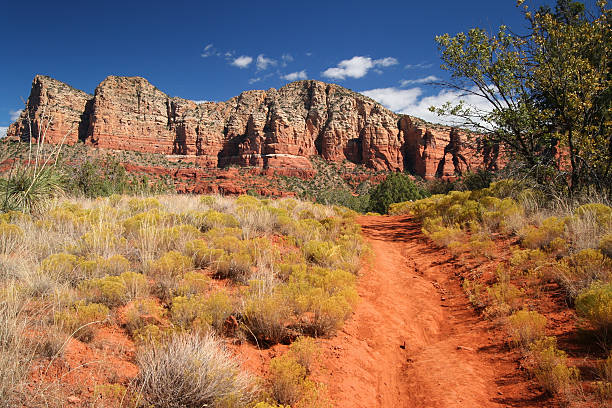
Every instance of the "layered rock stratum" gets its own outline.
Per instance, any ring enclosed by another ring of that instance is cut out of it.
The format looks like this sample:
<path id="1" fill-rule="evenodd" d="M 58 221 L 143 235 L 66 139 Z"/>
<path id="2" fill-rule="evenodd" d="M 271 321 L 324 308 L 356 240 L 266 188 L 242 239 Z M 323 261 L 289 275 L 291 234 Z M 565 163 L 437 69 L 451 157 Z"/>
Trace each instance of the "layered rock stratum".
<path id="1" fill-rule="evenodd" d="M 264 169 L 295 172 L 312 170 L 309 158 L 317 155 L 329 161 L 347 161 L 377 170 L 406 171 L 426 178 L 451 177 L 479 167 L 495 167 L 498 161 L 496 149 L 486 149 L 480 145 L 478 136 L 462 130 L 428 123 L 413 117 L 394 113 L 368 97 L 339 86 L 313 80 L 297 81 L 276 89 L 246 91 L 228 101 L 199 103 L 165 94 L 142 77 L 109 76 L 97 86 L 93 96 L 52 78 L 39 75 L 34 78 L 30 95 L 22 115 L 9 128 L 7 135 L 14 138 L 44 137 L 46 142 L 73 144 L 81 142 L 100 148 L 185 156 L 203 168 L 216 168 L 231 165 L 255 166 Z"/>

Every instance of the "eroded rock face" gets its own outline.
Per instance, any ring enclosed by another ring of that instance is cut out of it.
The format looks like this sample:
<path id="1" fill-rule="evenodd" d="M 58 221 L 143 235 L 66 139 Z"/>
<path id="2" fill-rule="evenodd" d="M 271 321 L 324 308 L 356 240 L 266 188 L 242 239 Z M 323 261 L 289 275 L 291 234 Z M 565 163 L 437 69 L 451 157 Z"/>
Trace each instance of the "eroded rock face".
<path id="1" fill-rule="evenodd" d="M 166 95 L 141 77 L 108 77 L 97 87 L 93 97 L 49 77 L 36 76 L 24 114 L 9 128 L 8 135 L 28 139 L 27 111 L 35 128 L 43 127 L 43 112 L 51 113 L 52 121 L 46 134 L 46 140 L 58 144 L 68 132 L 67 143 L 84 142 L 101 148 L 189 156 L 201 167 L 224 167 L 232 164 L 253 166 L 270 170 L 306 172 L 312 169 L 308 157 L 318 155 L 329 161 L 348 161 L 379 170 L 406 171 L 425 177 L 451 177 L 474 167 L 495 165 L 496 155 L 490 151 L 486 157 L 476 144 L 476 137 L 447 127 L 431 125 L 405 115 L 397 115 L 371 99 L 336 85 L 312 80 L 293 82 L 279 89 L 247 91 L 225 102 L 196 104 L 192 101 Z"/>

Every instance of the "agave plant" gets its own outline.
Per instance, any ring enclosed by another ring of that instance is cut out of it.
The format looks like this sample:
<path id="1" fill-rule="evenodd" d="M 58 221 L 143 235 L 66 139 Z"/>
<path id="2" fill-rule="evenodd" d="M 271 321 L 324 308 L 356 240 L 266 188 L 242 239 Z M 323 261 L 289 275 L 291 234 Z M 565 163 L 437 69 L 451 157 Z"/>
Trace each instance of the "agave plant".
<path id="1" fill-rule="evenodd" d="M 40 126 L 36 126 L 37 131 L 33 134 L 32 118 L 30 112 L 26 109 L 25 116 L 30 134 L 28 138 L 29 148 L 27 161 L 15 160 L 13 166 L 5 178 L 0 179 L 0 211 L 15 210 L 25 212 L 40 212 L 43 208 L 48 199 L 64 192 L 65 180 L 57 165 L 63 142 L 56 145 L 47 150 L 45 143 L 46 133 L 53 119 L 45 106 L 38 119 Z M 64 139 L 69 135 L 73 128 L 70 128 L 64 137 Z"/>

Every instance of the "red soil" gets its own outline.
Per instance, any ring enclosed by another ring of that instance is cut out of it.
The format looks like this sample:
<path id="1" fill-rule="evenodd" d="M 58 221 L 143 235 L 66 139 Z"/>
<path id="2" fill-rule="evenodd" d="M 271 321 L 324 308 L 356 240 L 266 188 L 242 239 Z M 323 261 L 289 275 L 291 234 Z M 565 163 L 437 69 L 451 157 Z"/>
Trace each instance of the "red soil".
<path id="1" fill-rule="evenodd" d="M 516 354 L 508 349 L 500 332 L 473 312 L 460 287 L 460 282 L 450 255 L 428 243 L 423 237 L 417 224 L 405 216 L 391 217 L 360 217 L 365 238 L 371 244 L 374 254 L 373 263 L 365 268 L 359 284 L 360 301 L 353 316 L 335 337 L 321 342 L 324 349 L 321 366 L 314 375 L 315 379 L 326 384 L 331 398 L 337 408 L 380 407 L 522 407 L 551 406 L 549 401 L 542 401 L 541 393 L 518 370 Z"/>

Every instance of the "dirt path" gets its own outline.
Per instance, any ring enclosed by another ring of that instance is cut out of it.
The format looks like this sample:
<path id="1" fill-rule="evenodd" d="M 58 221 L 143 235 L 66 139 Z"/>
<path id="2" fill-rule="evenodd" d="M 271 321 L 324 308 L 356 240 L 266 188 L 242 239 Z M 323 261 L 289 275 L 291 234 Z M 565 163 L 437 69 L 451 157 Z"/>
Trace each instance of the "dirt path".
<path id="1" fill-rule="evenodd" d="M 360 301 L 353 316 L 335 337 L 324 341 L 323 366 L 316 375 L 316 379 L 326 384 L 334 404 L 337 408 L 454 407 L 469 408 L 476 407 L 529 406 L 503 396 L 511 379 L 504 383 L 503 374 L 515 369 L 510 361 L 497 360 L 493 352 L 488 352 L 491 338 L 481 320 L 470 310 L 449 262 L 449 256 L 424 241 L 417 225 L 408 218 L 401 217 L 363 217 L 359 219 L 365 236 L 374 251 L 372 266 L 366 268 L 359 284 Z"/>

